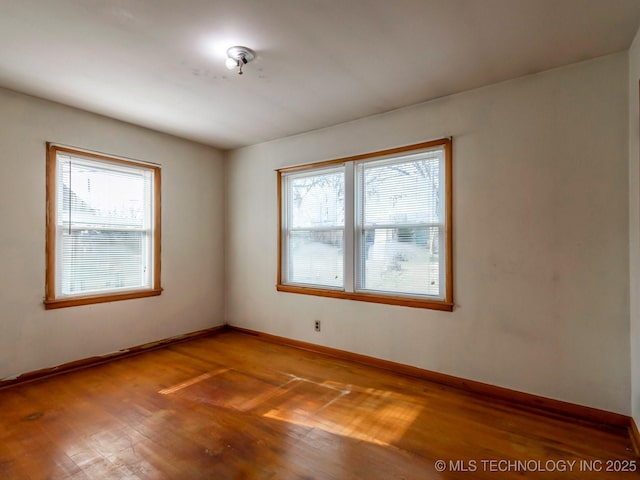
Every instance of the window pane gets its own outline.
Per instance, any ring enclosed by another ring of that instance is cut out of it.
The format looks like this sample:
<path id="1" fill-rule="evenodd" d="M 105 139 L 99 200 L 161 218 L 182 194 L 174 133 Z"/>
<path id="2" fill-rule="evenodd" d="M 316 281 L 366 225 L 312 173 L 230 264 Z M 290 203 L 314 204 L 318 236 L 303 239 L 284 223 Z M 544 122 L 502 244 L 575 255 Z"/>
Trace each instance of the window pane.
<path id="1" fill-rule="evenodd" d="M 325 173 L 310 174 L 291 178 L 289 183 L 290 187 L 289 193 L 291 216 L 289 227 L 293 229 L 303 228 L 343 226 L 345 213 L 344 204 L 344 174 L 342 170 L 337 171 L 333 170 Z"/>
<path id="2" fill-rule="evenodd" d="M 419 295 L 440 296 L 440 260 L 439 243 L 440 228 L 435 227 L 419 228 L 404 227 L 396 228 L 366 229 L 360 237 L 360 249 L 362 256 L 360 263 L 362 268 L 360 289 L 371 290 Z"/>
<path id="3" fill-rule="evenodd" d="M 365 163 L 360 166 L 363 171 L 363 181 L 364 204 L 362 221 L 364 225 L 376 225 L 430 223 L 440 223 L 441 212 L 440 197 L 440 163 L 441 151 L 429 152 L 427 157 L 414 160 L 408 160 L 400 163 L 378 162 L 369 164 Z"/>
<path id="4" fill-rule="evenodd" d="M 440 271 L 445 253 L 440 251 L 440 236 L 444 230 L 444 197 L 440 189 L 444 156 L 442 148 L 395 158 L 360 163 L 357 171 L 359 198 L 355 201 L 359 205 L 356 217 L 359 232 L 357 236 L 356 290 L 372 290 L 397 294 L 422 295 L 443 298 L 444 272 Z"/>
<path id="5" fill-rule="evenodd" d="M 343 257 L 343 230 L 314 230 L 312 231 L 295 231 L 290 233 L 288 247 L 288 282 L 293 283 L 300 283 L 336 287 L 343 287 L 344 262 Z"/>
<path id="6" fill-rule="evenodd" d="M 136 228 L 144 228 L 147 222 L 145 205 L 149 203 L 148 192 L 150 186 L 151 172 L 139 169 L 105 166 L 95 162 L 60 156 L 59 163 L 58 203 L 58 223 L 96 227 L 107 227 L 114 226 Z"/>
<path id="7" fill-rule="evenodd" d="M 57 159 L 56 225 L 58 242 L 56 260 L 56 296 L 85 295 L 151 288 L 153 281 L 152 273 L 153 203 L 153 174 L 150 169 L 106 161 L 102 161 L 59 152 Z"/>
<path id="8" fill-rule="evenodd" d="M 146 262 L 149 236 L 142 232 L 84 230 L 72 230 L 71 232 L 62 230 L 62 266 L 59 284 L 62 295 L 87 294 L 103 291 L 111 291 L 125 289 L 143 288 L 148 284 L 149 268 Z"/>
<path id="9" fill-rule="evenodd" d="M 302 174 L 294 174 L 284 179 L 287 190 L 287 219 L 286 226 L 287 246 L 285 254 L 284 269 L 287 283 L 298 283 L 318 286 L 342 288 L 344 284 L 344 260 L 343 253 L 345 210 L 345 198 L 344 167 L 310 171 Z"/>

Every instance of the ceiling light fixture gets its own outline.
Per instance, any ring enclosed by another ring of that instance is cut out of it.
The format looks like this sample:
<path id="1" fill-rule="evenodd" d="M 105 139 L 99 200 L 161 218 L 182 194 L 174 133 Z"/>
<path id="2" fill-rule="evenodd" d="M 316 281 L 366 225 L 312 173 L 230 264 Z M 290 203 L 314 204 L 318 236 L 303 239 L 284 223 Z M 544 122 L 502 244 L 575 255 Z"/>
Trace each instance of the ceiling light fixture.
<path id="1" fill-rule="evenodd" d="M 231 70 L 238 68 L 238 74 L 241 75 L 243 74 L 243 66 L 255 58 L 255 52 L 247 47 L 241 46 L 233 46 L 228 49 L 226 53 L 228 58 L 225 60 L 225 64 L 228 69 Z"/>

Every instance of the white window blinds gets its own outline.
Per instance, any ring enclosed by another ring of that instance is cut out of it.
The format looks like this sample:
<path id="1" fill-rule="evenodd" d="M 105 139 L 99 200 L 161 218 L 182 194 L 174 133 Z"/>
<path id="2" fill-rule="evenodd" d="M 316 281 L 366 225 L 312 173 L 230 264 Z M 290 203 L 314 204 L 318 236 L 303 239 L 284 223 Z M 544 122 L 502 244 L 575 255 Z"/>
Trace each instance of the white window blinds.
<path id="1" fill-rule="evenodd" d="M 154 169 L 95 159 L 58 151 L 56 166 L 56 298 L 153 288 L 153 179 Z"/>
<path id="2" fill-rule="evenodd" d="M 344 286 L 344 249 L 345 195 L 344 167 L 339 167 L 289 175 L 284 178 L 284 188 L 286 196 L 284 218 L 286 261 L 284 267 L 288 283 L 319 285 L 340 288 Z"/>
<path id="3" fill-rule="evenodd" d="M 442 188 L 444 152 L 441 148 L 421 153 L 383 160 L 359 163 L 357 167 L 357 187 L 356 241 L 358 274 L 356 278 L 356 291 L 375 291 L 442 298 L 444 293 L 443 256 L 445 219 L 444 212 L 444 193 Z"/>

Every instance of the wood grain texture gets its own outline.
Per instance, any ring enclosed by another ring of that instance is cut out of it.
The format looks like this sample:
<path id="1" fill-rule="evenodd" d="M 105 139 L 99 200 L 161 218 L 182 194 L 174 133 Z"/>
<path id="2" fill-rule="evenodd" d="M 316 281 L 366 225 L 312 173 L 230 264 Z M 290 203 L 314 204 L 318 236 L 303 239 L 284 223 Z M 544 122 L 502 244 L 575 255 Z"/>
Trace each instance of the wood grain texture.
<path id="1" fill-rule="evenodd" d="M 452 312 L 455 304 L 444 301 L 428 300 L 419 299 L 405 296 L 399 296 L 387 294 L 383 295 L 370 293 L 350 292 L 310 287 L 305 287 L 296 285 L 278 284 L 276 287 L 277 291 L 291 293 L 311 295 L 338 299 L 362 301 L 376 303 L 403 306 L 417 308 L 422 308 Z"/>
<path id="2" fill-rule="evenodd" d="M 638 478 L 633 474 L 573 471 L 556 474 L 515 471 L 498 474 L 478 468 L 475 472 L 451 472 L 451 465 L 470 465 L 483 459 L 541 461 L 635 461 L 625 432 L 613 431 L 518 409 L 448 386 L 267 341 L 238 332 L 229 331 L 168 346 L 90 368 L 0 390 L 0 479 L 353 479 L 511 479 L 534 478 L 591 479 Z M 440 473 L 435 467 L 437 459 L 447 461 L 447 471 Z"/>
<path id="3" fill-rule="evenodd" d="M 484 383 L 432 371 L 368 356 L 269 334 L 234 326 L 227 326 L 228 329 L 259 337 L 264 340 L 326 355 L 348 361 L 355 362 L 400 374 L 418 378 L 460 389 L 471 393 L 488 397 L 495 401 L 505 402 L 513 406 L 535 409 L 538 413 L 553 416 L 570 417 L 577 421 L 591 422 L 603 428 L 624 429 L 629 427 L 632 418 L 625 415 L 517 391 Z"/>
<path id="4" fill-rule="evenodd" d="M 45 305 L 47 300 L 55 298 L 55 263 L 56 241 L 56 210 L 55 206 L 56 186 L 56 154 L 50 143 L 46 143 L 46 222 L 45 226 L 46 230 L 45 259 L 46 270 L 45 277 Z"/>

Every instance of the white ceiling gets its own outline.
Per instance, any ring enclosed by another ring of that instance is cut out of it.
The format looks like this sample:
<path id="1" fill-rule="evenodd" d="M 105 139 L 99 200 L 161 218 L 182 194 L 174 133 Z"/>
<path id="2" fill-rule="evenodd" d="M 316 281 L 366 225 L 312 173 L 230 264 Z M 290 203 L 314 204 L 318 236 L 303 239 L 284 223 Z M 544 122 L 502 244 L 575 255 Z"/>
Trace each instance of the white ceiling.
<path id="1" fill-rule="evenodd" d="M 38 96 L 226 149 L 265 141 L 364 117 L 492 83 L 627 49 L 640 23 L 640 0 L 0 0 L 0 86 Z M 242 77 L 224 67 L 225 49 L 238 43 L 256 50 L 257 59 L 245 67 Z"/>

